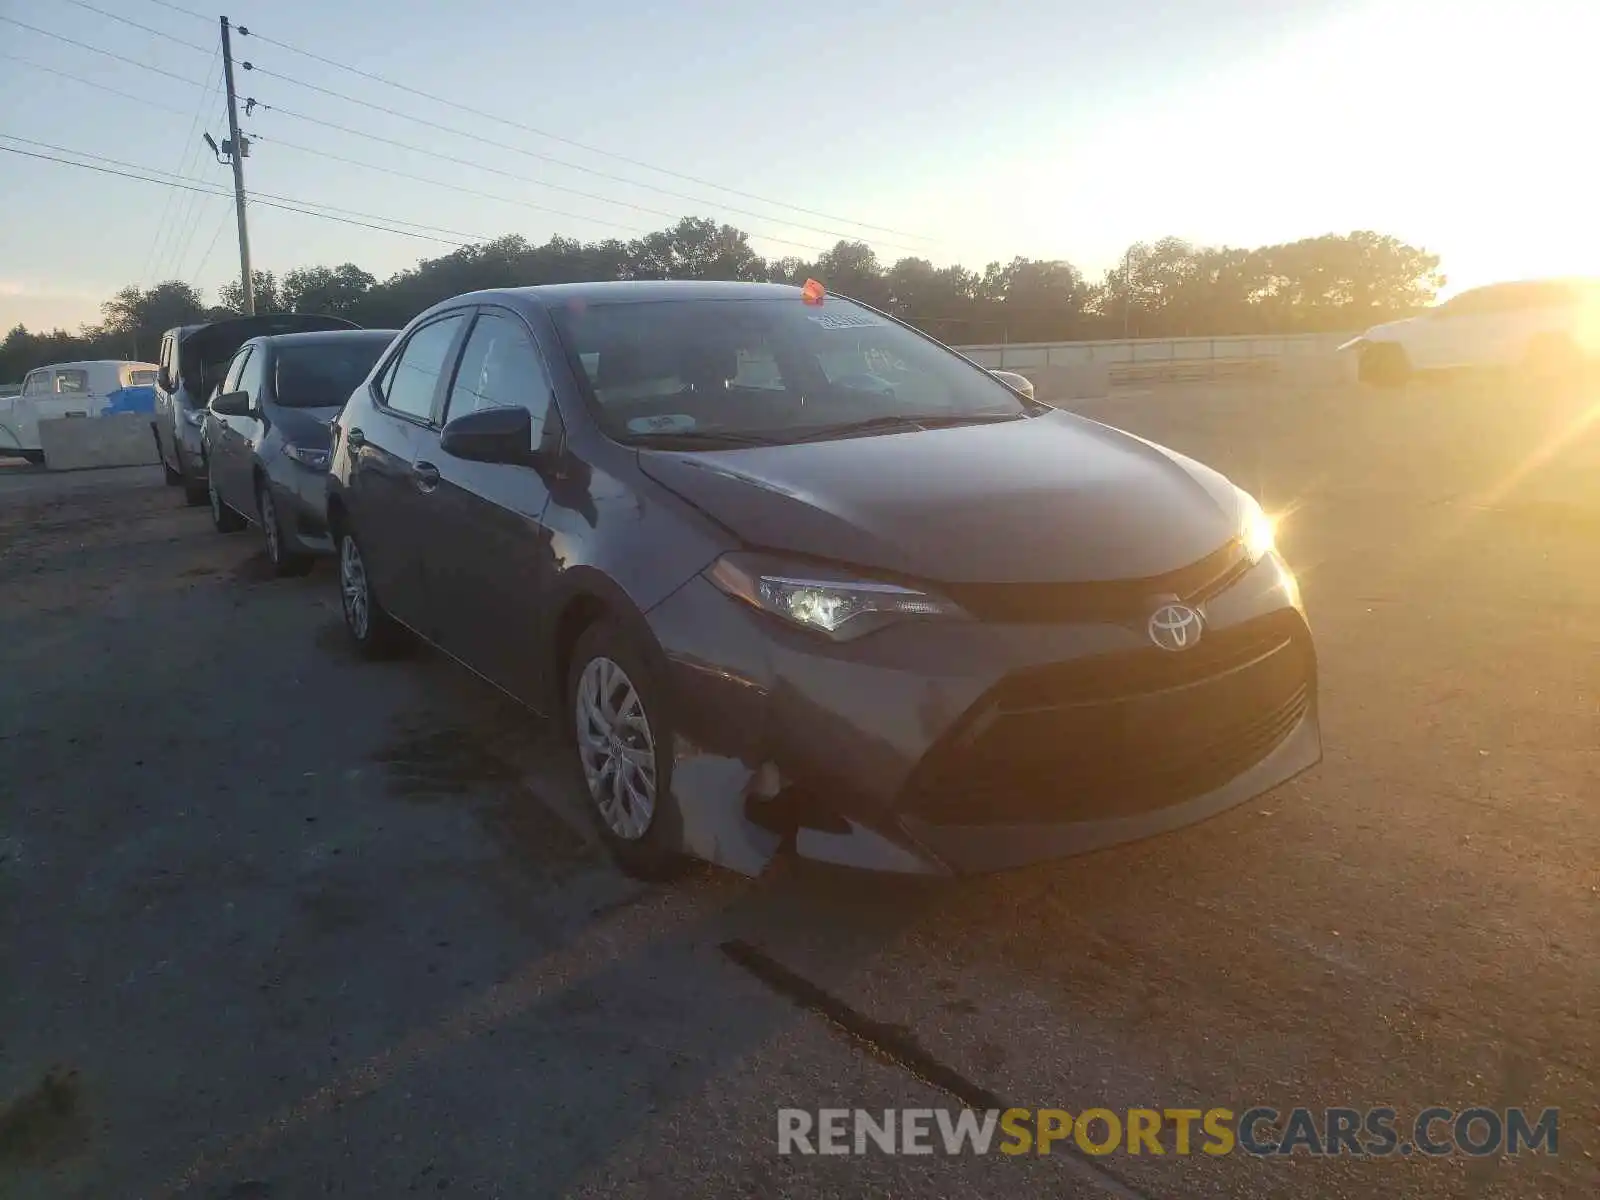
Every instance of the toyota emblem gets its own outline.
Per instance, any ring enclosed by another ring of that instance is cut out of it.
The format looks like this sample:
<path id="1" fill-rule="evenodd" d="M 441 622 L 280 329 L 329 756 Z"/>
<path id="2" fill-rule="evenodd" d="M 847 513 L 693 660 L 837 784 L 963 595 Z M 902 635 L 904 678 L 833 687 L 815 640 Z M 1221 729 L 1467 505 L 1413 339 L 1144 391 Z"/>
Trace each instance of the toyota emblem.
<path id="1" fill-rule="evenodd" d="M 1151 615 L 1147 624 L 1147 632 L 1152 642 L 1163 650 L 1180 651 L 1197 644 L 1203 633 L 1203 621 L 1200 612 L 1186 605 L 1173 603 L 1162 606 Z"/>

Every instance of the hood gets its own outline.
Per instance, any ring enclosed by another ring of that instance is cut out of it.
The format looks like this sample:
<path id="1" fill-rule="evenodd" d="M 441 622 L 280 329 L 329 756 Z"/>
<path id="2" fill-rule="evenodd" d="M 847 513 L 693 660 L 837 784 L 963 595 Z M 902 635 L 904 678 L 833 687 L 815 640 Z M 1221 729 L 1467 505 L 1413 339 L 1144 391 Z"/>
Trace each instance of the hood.
<path id="1" fill-rule="evenodd" d="M 1141 439 L 1067 412 L 1054 411 L 1027 420 L 793 445 L 704 452 L 640 451 L 643 472 L 727 527 L 749 546 L 830 560 L 913 578 L 954 583 L 1088 582 L 1150 577 L 1188 566 L 1221 547 L 1237 532 L 1238 512 L 1232 488 L 1220 475 Z"/>
<path id="2" fill-rule="evenodd" d="M 337 407 L 300 409 L 273 406 L 272 419 L 285 441 L 313 449 L 328 449 L 331 443 L 329 425 L 338 415 L 341 409 Z"/>
<path id="3" fill-rule="evenodd" d="M 1376 325 L 1366 330 L 1362 336 L 1367 341 L 1380 341 L 1393 340 L 1403 337 L 1408 330 L 1416 324 L 1418 318 L 1412 317 Z"/>

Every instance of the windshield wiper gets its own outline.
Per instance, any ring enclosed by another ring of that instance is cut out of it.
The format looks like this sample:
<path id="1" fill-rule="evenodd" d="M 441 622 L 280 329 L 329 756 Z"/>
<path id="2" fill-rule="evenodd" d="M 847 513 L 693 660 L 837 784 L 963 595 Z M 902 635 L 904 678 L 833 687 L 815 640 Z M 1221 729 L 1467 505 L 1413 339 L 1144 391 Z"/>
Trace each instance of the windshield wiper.
<path id="1" fill-rule="evenodd" d="M 651 448 L 684 449 L 686 443 L 701 443 L 711 446 L 765 446 L 778 444 L 771 436 L 747 432 L 715 430 L 663 430 L 646 433 L 631 434 L 628 440 L 630 444 Z"/>
<path id="2" fill-rule="evenodd" d="M 863 433 L 901 429 L 932 429 L 974 424 L 1000 423 L 1027 417 L 1028 413 L 1020 411 L 1015 413 L 992 414 L 886 414 L 854 421 L 822 426 L 806 431 L 800 436 L 786 440 L 793 442 L 809 442 Z"/>

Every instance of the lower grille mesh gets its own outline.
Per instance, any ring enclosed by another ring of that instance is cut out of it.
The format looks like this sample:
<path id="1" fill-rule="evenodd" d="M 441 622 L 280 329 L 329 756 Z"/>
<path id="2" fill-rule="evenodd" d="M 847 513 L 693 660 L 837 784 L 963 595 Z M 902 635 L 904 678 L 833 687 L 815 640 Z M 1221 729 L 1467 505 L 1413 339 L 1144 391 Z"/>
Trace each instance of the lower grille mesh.
<path id="1" fill-rule="evenodd" d="M 1219 632 L 1214 645 L 1179 654 L 1156 650 L 1089 660 L 1011 677 L 990 692 L 923 762 L 905 790 L 903 810 L 931 823 L 965 825 L 1080 821 L 1132 815 L 1171 805 L 1218 788 L 1266 756 L 1294 729 L 1311 703 L 1315 664 L 1303 633 L 1276 623 Z"/>

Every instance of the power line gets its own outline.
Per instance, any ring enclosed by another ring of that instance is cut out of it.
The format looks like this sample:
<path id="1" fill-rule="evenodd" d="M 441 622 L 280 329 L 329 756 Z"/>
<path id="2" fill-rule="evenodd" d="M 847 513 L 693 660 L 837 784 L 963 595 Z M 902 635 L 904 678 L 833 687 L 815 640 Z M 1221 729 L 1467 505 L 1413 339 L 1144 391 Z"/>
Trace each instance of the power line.
<path id="1" fill-rule="evenodd" d="M 934 240 L 925 236 L 842 217 L 737 189 L 609 151 L 423 91 L 241 27 L 241 34 L 370 80 L 477 117 L 509 126 L 616 161 L 720 191 L 809 215 L 923 241 Z M 198 15 L 161 0 L 150 0 L 165 7 Z M 626 180 L 639 186 L 651 186 Z"/>
<path id="2" fill-rule="evenodd" d="M 499 150 L 521 155 L 633 187 L 637 187 L 696 204 L 823 235 L 858 241 L 858 235 L 818 227 L 729 205 L 635 180 L 499 141 L 471 132 L 398 111 L 390 107 L 361 99 L 245 62 L 243 66 L 247 70 L 330 96 L 341 101 L 372 109 L 409 122 L 435 129 L 455 137 L 470 139 Z M 540 183 L 545 186 L 645 211 L 654 211 L 620 200 L 613 200 L 553 184 Z M 893 248 L 914 251 L 919 248 L 900 244 L 883 242 Z M 372 135 L 346 129 L 377 141 Z"/>
<path id="3" fill-rule="evenodd" d="M 103 84 L 83 76 L 53 68 L 12 54 L 0 52 L 0 57 L 40 71 L 73 81 L 79 84 L 107 92 L 133 102 L 176 115 L 188 115 L 188 110 L 159 103 L 142 96 Z"/>
<path id="4" fill-rule="evenodd" d="M 678 220 L 681 214 L 585 191 L 524 176 L 482 163 L 359 130 L 321 118 L 310 117 L 275 105 L 257 105 L 277 114 L 353 135 L 414 153 L 497 175 L 532 186 L 555 190 L 673 220 Z M 752 232 L 751 236 L 813 252 L 821 252 L 823 248 L 771 234 Z"/>
<path id="5" fill-rule="evenodd" d="M 213 185 L 204 180 L 185 176 L 177 176 L 138 164 L 102 155 L 77 150 L 12 134 L 0 133 L 0 139 L 21 143 L 135 171 L 142 171 L 176 180 L 180 184 L 200 185 L 191 189 L 204 194 L 232 195 L 231 191 L 223 185 Z M 314 209 L 325 209 L 337 213 L 383 221 L 393 225 L 409 226 L 479 241 L 492 240 L 484 236 L 405 220 L 267 192 L 252 191 L 250 196 L 265 198 Z M 211 188 L 222 188 L 222 191 L 207 191 Z"/>
<path id="6" fill-rule="evenodd" d="M 323 150 L 302 146 L 274 136 L 270 138 L 253 133 L 254 140 L 265 142 L 276 148 L 285 148 L 333 161 L 461 193 L 517 206 L 573 220 L 608 226 L 628 232 L 643 234 L 653 232 L 644 228 L 558 210 L 532 202 L 413 174 L 377 164 L 357 160 Z"/>
<path id="7" fill-rule="evenodd" d="M 216 225 L 206 250 L 199 261 L 191 278 L 190 285 L 191 290 L 198 291 L 199 280 L 210 260 L 222 232 L 226 225 L 229 212 L 225 208 Z"/>
<path id="8" fill-rule="evenodd" d="M 73 38 L 40 28 L 8 16 L 0 15 L 0 20 L 27 30 L 135 67 L 142 72 L 164 76 L 195 87 L 204 87 L 205 85 L 182 75 L 145 63 L 135 63 L 123 55 L 104 50 Z"/>
<path id="9" fill-rule="evenodd" d="M 184 175 L 190 170 L 189 163 L 193 155 L 196 140 L 195 136 L 200 120 L 210 96 L 210 80 L 220 51 L 215 51 L 207 70 L 207 87 L 195 108 L 183 146 L 178 171 Z M 169 189 L 164 199 L 162 209 L 140 278 L 148 285 L 149 276 L 155 265 L 157 249 L 166 236 L 168 219 L 171 215 L 177 192 Z"/>
<path id="10" fill-rule="evenodd" d="M 215 17 L 211 15 L 201 13 L 179 5 L 171 3 L 167 0 L 148 0 L 148 2 L 169 10 L 209 22 L 213 21 Z"/>
<path id="11" fill-rule="evenodd" d="M 106 18 L 119 22 L 194 50 L 207 53 L 212 52 L 212 47 L 193 43 L 169 33 L 97 7 L 82 0 L 64 0 L 66 2 Z"/>
<path id="12" fill-rule="evenodd" d="M 292 205 L 262 199 L 256 192 L 257 203 L 267 207 L 379 231 L 464 247 L 476 244 L 439 236 L 355 220 Z M 142 182 L 166 185 L 168 180 L 133 173 L 8 146 L 0 146 L 0 152 L 6 152 L 44 161 L 49 161 Z M 225 190 L 214 190 L 196 185 L 179 183 L 178 188 L 226 198 L 230 193 Z"/>
<path id="13" fill-rule="evenodd" d="M 175 198 L 167 257 L 177 259 L 172 270 L 181 275 L 181 265 L 195 236 L 195 222 L 199 214 L 200 198 L 190 194 L 178 194 Z M 183 156 L 180 161 L 179 176 L 190 177 L 201 164 L 204 144 L 195 135 L 201 127 L 207 108 L 214 103 L 221 85 L 220 64 L 216 64 L 214 74 L 208 73 L 206 90 L 203 92 L 186 140 L 182 148 Z"/>
<path id="14" fill-rule="evenodd" d="M 240 34 L 380 84 L 482 119 L 488 120 L 644 170 L 799 213 L 926 242 L 935 240 L 926 236 L 833 214 L 735 188 L 607 150 L 427 92 L 240 26 Z M 198 19 L 212 20 L 204 14 L 166 0 L 147 0 L 160 7 Z M 692 197 L 677 196 L 703 205 L 711 202 Z M 635 186 L 650 187 L 635 180 L 621 180 Z M 766 219 L 781 219 L 749 213 L 741 213 Z"/>

